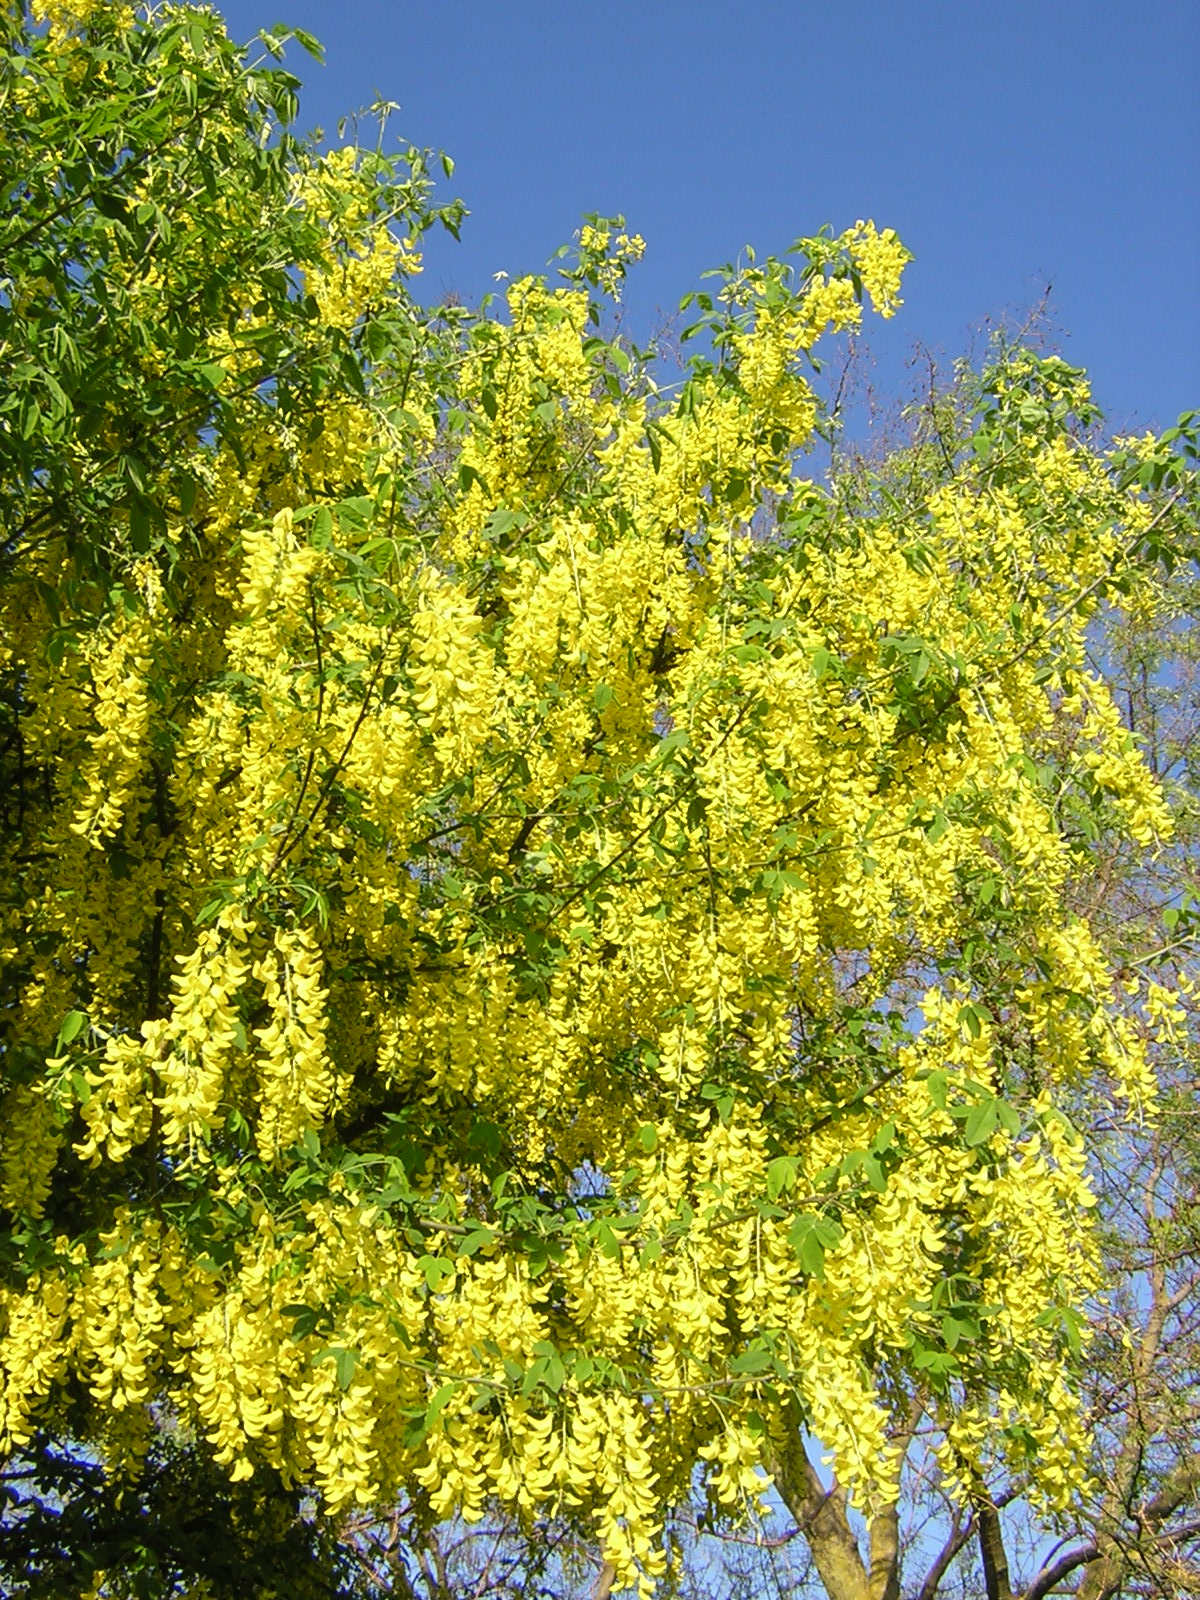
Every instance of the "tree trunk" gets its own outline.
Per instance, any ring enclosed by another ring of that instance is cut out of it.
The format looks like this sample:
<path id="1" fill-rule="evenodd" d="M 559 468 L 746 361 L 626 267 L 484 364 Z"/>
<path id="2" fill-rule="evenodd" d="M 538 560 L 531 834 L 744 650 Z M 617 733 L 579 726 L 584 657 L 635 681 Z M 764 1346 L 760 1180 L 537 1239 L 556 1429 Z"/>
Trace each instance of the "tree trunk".
<path id="1" fill-rule="evenodd" d="M 998 1510 L 990 1500 L 980 1498 L 977 1504 L 977 1516 L 980 1550 L 987 1600 L 1013 1600 L 1009 1571 Z"/>
<path id="2" fill-rule="evenodd" d="M 799 1425 L 794 1423 L 771 1465 L 780 1495 L 810 1547 L 817 1570 L 829 1600 L 899 1600 L 899 1522 L 893 1509 L 880 1514 L 871 1527 L 871 1555 L 868 1569 L 848 1517 L 845 1493 L 838 1486 L 826 1491 L 805 1449 Z"/>

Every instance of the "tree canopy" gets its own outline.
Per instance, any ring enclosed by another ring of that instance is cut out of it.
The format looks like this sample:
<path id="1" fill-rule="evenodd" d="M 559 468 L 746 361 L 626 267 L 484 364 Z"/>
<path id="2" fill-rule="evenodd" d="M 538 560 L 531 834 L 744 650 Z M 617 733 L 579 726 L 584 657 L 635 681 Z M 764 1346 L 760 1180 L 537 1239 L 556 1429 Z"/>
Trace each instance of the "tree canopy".
<path id="1" fill-rule="evenodd" d="M 774 1481 L 798 1509 L 824 1493 L 806 1438 L 871 1525 L 872 1563 L 832 1540 L 813 1548 L 831 1595 L 894 1593 L 900 1465 L 919 1420 L 947 1490 L 982 1513 L 996 1462 L 1020 1471 L 1039 1505 L 1061 1512 L 1087 1485 L 1079 1390 L 1083 1304 L 1101 1280 L 1085 1143 L 1068 1117 L 1083 1085 L 1152 1115 L 1155 1053 L 1177 1048 L 1186 980 L 1111 955 L 1094 895 L 1099 839 L 1151 854 L 1170 839 L 1170 811 L 1088 650 L 1102 605 L 1151 606 L 1164 569 L 1195 546 L 1194 429 L 1112 445 L 1093 437 L 1087 380 L 1062 360 L 1009 350 L 979 379 L 966 428 L 933 472 L 822 484 L 803 473 L 824 416 L 812 378 L 820 339 L 897 308 L 905 248 L 870 221 L 800 240 L 783 260 L 744 258 L 695 297 L 688 366 L 675 383 L 609 325 L 624 274 L 644 248 L 620 219 L 590 218 L 555 283 L 525 276 L 480 312 L 419 302 L 420 234 L 462 213 L 433 203 L 427 152 L 314 147 L 289 135 L 295 80 L 237 51 L 209 11 L 52 0 L 5 8 L 0 115 L 0 331 L 10 379 L 0 400 L 0 1078 L 0 1453 L 18 1462 L 52 1442 L 122 1482 L 171 1437 L 192 1441 L 238 1495 L 307 1494 L 329 1515 L 408 1499 L 425 1518 L 560 1514 L 593 1531 L 620 1584 L 650 1592 L 669 1562 L 662 1519 L 700 1477 L 716 1518 L 736 1516 Z M 123 1592 L 94 1560 L 93 1593 Z"/>

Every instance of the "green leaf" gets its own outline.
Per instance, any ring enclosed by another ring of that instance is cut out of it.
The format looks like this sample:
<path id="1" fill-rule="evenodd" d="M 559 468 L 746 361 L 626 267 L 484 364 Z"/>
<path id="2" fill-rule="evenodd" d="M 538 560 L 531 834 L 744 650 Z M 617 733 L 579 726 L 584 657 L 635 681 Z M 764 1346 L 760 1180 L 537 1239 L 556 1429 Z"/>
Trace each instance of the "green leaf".
<path id="1" fill-rule="evenodd" d="M 562 1359 L 555 1354 L 546 1358 L 546 1366 L 543 1380 L 548 1388 L 555 1394 L 560 1392 L 566 1380 L 566 1369 Z"/>
<path id="2" fill-rule="evenodd" d="M 947 1349 L 953 1351 L 960 1342 L 976 1340 L 981 1332 L 978 1323 L 972 1319 L 947 1314 L 942 1318 L 941 1327 Z"/>
<path id="3" fill-rule="evenodd" d="M 356 1349 L 340 1346 L 330 1346 L 316 1353 L 312 1359 L 312 1365 L 317 1366 L 333 1360 L 338 1384 L 342 1390 L 347 1390 L 351 1383 L 359 1361 L 359 1353 Z"/>
<path id="4" fill-rule="evenodd" d="M 1016 1138 L 1021 1132 L 1021 1117 L 1019 1111 L 1007 1101 L 997 1098 L 995 1104 L 1000 1124 L 1006 1133 L 1011 1137 Z"/>
<path id="5" fill-rule="evenodd" d="M 360 495 L 346 498 L 337 503 L 337 509 L 340 522 L 353 528 L 362 529 L 368 528 L 374 520 L 378 509 L 375 500 L 369 496 Z"/>
<path id="6" fill-rule="evenodd" d="M 468 1234 L 460 1243 L 457 1250 L 458 1258 L 470 1257 L 480 1250 L 494 1244 L 496 1240 L 496 1234 L 491 1228 L 481 1227 Z"/>
<path id="7" fill-rule="evenodd" d="M 639 1258 L 639 1263 L 642 1267 L 646 1267 L 661 1257 L 662 1251 L 661 1241 L 656 1237 L 652 1237 L 646 1241 Z"/>
<path id="8" fill-rule="evenodd" d="M 456 1276 L 455 1263 L 443 1257 L 424 1254 L 418 1260 L 417 1264 L 424 1276 L 429 1291 L 433 1293 L 438 1292 L 443 1281 Z"/>
<path id="9" fill-rule="evenodd" d="M 54 587 L 43 580 L 35 577 L 34 582 L 39 595 L 53 624 L 57 627 L 61 626 L 61 613 L 58 592 Z"/>
<path id="10" fill-rule="evenodd" d="M 762 1372 L 773 1366 L 774 1359 L 769 1351 L 760 1347 L 752 1347 L 743 1353 L 731 1359 L 729 1365 L 731 1372 L 741 1375 L 749 1375 Z"/>
<path id="11" fill-rule="evenodd" d="M 501 508 L 492 512 L 487 521 L 486 530 L 488 536 L 498 541 L 502 541 L 515 529 L 523 528 L 529 521 L 527 513 Z"/>
<path id="12" fill-rule="evenodd" d="M 448 1404 L 463 1388 L 462 1382 L 458 1380 L 452 1380 L 441 1385 L 430 1400 L 425 1413 L 427 1426 L 431 1426 Z"/>
<path id="13" fill-rule="evenodd" d="M 616 1237 L 610 1226 L 602 1221 L 593 1225 L 595 1236 L 603 1255 L 610 1259 L 618 1259 L 620 1255 L 620 1246 Z"/>
<path id="14" fill-rule="evenodd" d="M 493 1122 L 481 1118 L 472 1121 L 468 1133 L 468 1145 L 474 1149 L 482 1151 L 485 1157 L 491 1160 L 498 1159 L 503 1143 L 503 1130 Z M 495 1198 L 500 1199 L 500 1191 Z"/>
<path id="15" fill-rule="evenodd" d="M 920 1348 L 914 1357 L 914 1367 L 927 1373 L 933 1378 L 940 1379 L 958 1370 L 959 1364 L 957 1358 L 949 1352 L 926 1348 Z"/>
<path id="16" fill-rule="evenodd" d="M 87 1023 L 87 1015 L 79 1010 L 73 1010 L 65 1016 L 60 1028 L 58 1036 L 60 1044 L 65 1046 L 74 1041 L 83 1030 Z"/>
<path id="17" fill-rule="evenodd" d="M 972 1147 L 980 1145 L 988 1139 L 996 1129 L 998 1120 L 997 1101 L 993 1098 L 982 1100 L 972 1107 L 966 1119 L 964 1127 L 964 1138 L 967 1145 Z"/>
<path id="18" fill-rule="evenodd" d="M 869 1151 L 863 1154 L 862 1167 L 871 1188 L 877 1192 L 882 1193 L 886 1190 L 887 1183 L 885 1174 L 881 1164 L 875 1155 Z"/>
<path id="19" fill-rule="evenodd" d="M 774 1159 L 767 1165 L 766 1184 L 768 1199 L 773 1202 L 794 1185 L 797 1177 L 797 1158 L 788 1156 L 782 1156 Z"/>
<path id="20" fill-rule="evenodd" d="M 533 1393 L 543 1380 L 548 1366 L 548 1357 L 538 1357 L 524 1372 L 520 1387 L 521 1396 L 528 1397 Z"/>
<path id="21" fill-rule="evenodd" d="M 843 1234 L 840 1226 L 834 1219 L 818 1214 L 802 1212 L 796 1215 L 788 1234 L 789 1245 L 797 1255 L 804 1270 L 810 1276 L 822 1280 L 825 1275 L 824 1259 L 827 1250 L 836 1246 Z"/>
<path id="22" fill-rule="evenodd" d="M 129 511 L 130 540 L 135 551 L 139 554 L 146 554 L 150 548 L 151 519 L 147 501 L 141 496 L 136 496 L 131 499 Z"/>
<path id="23" fill-rule="evenodd" d="M 1080 1355 L 1082 1347 L 1082 1335 L 1085 1325 L 1085 1319 L 1075 1307 L 1065 1306 L 1061 1308 L 1061 1322 L 1070 1352 L 1076 1359 Z"/>
<path id="24" fill-rule="evenodd" d="M 882 1193 L 886 1187 L 886 1178 L 881 1164 L 872 1150 L 866 1149 L 852 1149 L 841 1161 L 839 1171 L 844 1176 L 850 1176 L 861 1170 L 872 1190 Z"/>

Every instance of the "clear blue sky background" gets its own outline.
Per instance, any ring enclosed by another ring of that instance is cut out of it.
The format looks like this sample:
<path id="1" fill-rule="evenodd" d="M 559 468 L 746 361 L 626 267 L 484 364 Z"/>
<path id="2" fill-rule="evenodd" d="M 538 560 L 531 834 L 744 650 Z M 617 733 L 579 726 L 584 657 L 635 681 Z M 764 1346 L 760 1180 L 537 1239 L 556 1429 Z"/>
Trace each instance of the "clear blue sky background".
<path id="1" fill-rule="evenodd" d="M 647 340 L 705 268 L 734 257 L 745 243 L 775 253 L 828 220 L 839 229 L 863 217 L 894 228 L 917 257 L 906 277 L 905 304 L 891 325 L 869 324 L 875 382 L 894 397 L 916 380 L 905 362 L 923 345 L 946 361 L 979 346 L 986 319 L 1021 318 L 1052 285 L 1048 304 L 1062 354 L 1091 372 L 1095 394 L 1117 429 L 1171 424 L 1180 410 L 1200 404 L 1200 0 L 856 0 L 603 0 L 231 0 L 218 5 L 236 39 L 281 20 L 313 31 L 326 46 L 326 65 L 289 56 L 304 80 L 300 124 L 335 134 L 339 117 L 381 96 L 401 103 L 394 133 L 452 154 L 458 169 L 442 192 L 461 195 L 471 212 L 460 245 L 432 243 L 423 287 L 430 300 L 450 290 L 472 304 L 493 288 L 492 273 L 540 271 L 586 212 L 623 213 L 649 246 L 626 291 L 629 333 Z"/>

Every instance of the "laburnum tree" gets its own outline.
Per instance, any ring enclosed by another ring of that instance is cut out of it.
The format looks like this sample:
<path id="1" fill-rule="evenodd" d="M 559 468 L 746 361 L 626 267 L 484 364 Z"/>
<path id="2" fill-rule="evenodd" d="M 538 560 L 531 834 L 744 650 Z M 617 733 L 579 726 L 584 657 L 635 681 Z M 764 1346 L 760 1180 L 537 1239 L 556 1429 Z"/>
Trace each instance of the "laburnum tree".
<path id="1" fill-rule="evenodd" d="M 1067 1115 L 1089 1087 L 1133 1118 L 1154 1115 L 1156 1054 L 1180 1048 L 1188 974 L 1119 964 L 1090 897 L 1100 836 L 1149 854 L 1167 846 L 1171 812 L 1090 653 L 1090 623 L 1113 596 L 1136 606 L 1195 535 L 1193 435 L 1089 445 L 1087 383 L 1062 361 L 1012 351 L 981 380 L 969 430 L 936 472 L 855 494 L 802 475 L 822 412 L 809 376 L 819 338 L 896 308 L 906 251 L 867 222 L 723 272 L 699 309 L 687 376 L 671 387 L 605 321 L 641 239 L 595 217 L 557 284 L 522 277 L 497 308 L 423 307 L 414 291 L 422 231 L 461 212 L 433 205 L 426 154 L 317 148 L 289 136 L 295 81 L 235 50 L 209 11 L 47 0 L 2 10 L 0 320 L 8 377 L 0 405 L 0 853 L 0 1354 L 8 1539 L 26 1537 L 31 1593 L 234 1593 L 249 1550 L 299 1553 L 311 1593 L 329 1521 L 404 1506 L 415 1522 L 560 1519 L 596 1540 L 610 1584 L 649 1593 L 671 1564 L 665 1517 L 701 1484 L 715 1522 L 742 1517 L 773 1482 L 802 1523 L 833 1600 L 899 1594 L 898 1493 L 912 1442 L 977 1531 L 989 1595 L 1006 1586 L 993 1487 L 1003 1470 L 1050 1516 L 1091 1492 L 1080 1386 L 1084 1304 L 1101 1282 L 1086 1145 Z M 187 1507 L 188 1551 L 171 1547 L 167 1515 L 127 1516 L 148 1481 Z M 845 1507 L 866 1519 L 865 1557 Z"/>

